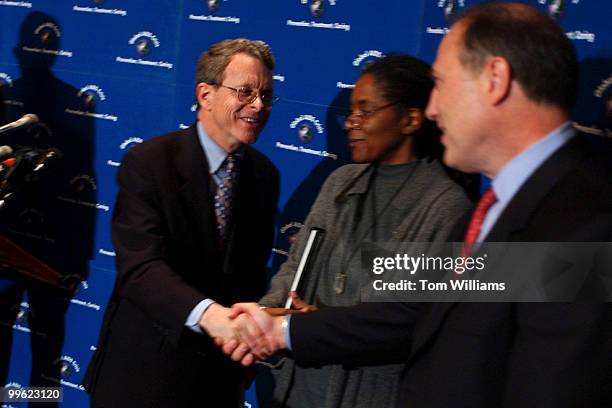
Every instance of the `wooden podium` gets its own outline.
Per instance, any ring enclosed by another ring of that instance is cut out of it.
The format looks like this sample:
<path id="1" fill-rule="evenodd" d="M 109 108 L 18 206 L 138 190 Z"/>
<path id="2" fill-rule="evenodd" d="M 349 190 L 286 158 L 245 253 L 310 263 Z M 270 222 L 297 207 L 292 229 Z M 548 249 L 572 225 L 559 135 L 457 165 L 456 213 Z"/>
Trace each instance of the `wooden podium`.
<path id="1" fill-rule="evenodd" d="M 37 286 L 42 286 L 70 294 L 73 293 L 79 283 L 78 279 L 63 276 L 57 271 L 35 257 L 25 250 L 0 234 L 0 271 L 8 272 L 14 279 L 27 282 L 26 284 L 33 284 Z"/>

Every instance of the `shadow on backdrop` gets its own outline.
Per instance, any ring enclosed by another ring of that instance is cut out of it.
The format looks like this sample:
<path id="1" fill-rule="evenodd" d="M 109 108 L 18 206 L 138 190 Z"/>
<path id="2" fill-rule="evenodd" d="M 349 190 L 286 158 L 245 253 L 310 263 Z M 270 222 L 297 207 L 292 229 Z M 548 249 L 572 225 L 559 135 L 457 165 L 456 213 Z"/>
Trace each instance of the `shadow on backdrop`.
<path id="1" fill-rule="evenodd" d="M 583 60 L 580 64 L 580 80 L 577 98 L 577 102 L 572 113 L 572 118 L 577 124 L 577 128 L 584 132 L 597 135 L 612 137 L 612 59 L 608 57 L 596 57 Z M 612 54 L 612 49 L 608 52 L 603 52 L 604 56 Z"/>
<path id="2" fill-rule="evenodd" d="M 348 110 L 351 90 L 343 89 L 332 99 L 327 110 L 325 122 L 326 136 L 326 151 L 337 155 L 337 159 L 323 158 L 301 182 L 287 201 L 284 207 L 277 218 L 277 239 L 275 243 L 271 272 L 275 273 L 283 262 L 287 259 L 286 255 L 299 229 L 298 223 L 302 223 L 308 214 L 324 182 L 331 173 L 339 167 L 350 162 L 350 151 L 348 147 L 346 132 L 344 128 L 344 119 Z"/>
<path id="3" fill-rule="evenodd" d="M 15 194 L 0 211 L 0 233 L 13 242 L 60 273 L 64 277 L 79 281 L 88 278 L 88 261 L 92 258 L 97 204 L 96 181 L 93 165 L 94 153 L 94 123 L 87 113 L 95 112 L 94 99 L 73 86 L 58 79 L 51 70 L 60 49 L 59 22 L 53 17 L 40 11 L 27 14 L 20 27 L 19 43 L 13 49 L 22 75 L 9 86 L 2 86 L 2 124 L 17 119 L 26 113 L 35 113 L 45 125 L 32 132 L 17 132 L 1 140 L 16 151 L 19 147 L 41 149 L 58 148 L 63 154 L 63 159 L 58 161 L 39 177 L 21 180 L 15 187 Z M 0 269 L 0 385 L 7 384 L 14 325 L 29 327 L 32 356 L 32 366 L 29 386 L 58 386 L 67 367 L 61 358 L 65 334 L 65 314 L 70 301 L 70 294 L 57 291 L 48 286 L 35 284 L 12 269 Z M 27 293 L 27 302 L 22 296 Z"/>

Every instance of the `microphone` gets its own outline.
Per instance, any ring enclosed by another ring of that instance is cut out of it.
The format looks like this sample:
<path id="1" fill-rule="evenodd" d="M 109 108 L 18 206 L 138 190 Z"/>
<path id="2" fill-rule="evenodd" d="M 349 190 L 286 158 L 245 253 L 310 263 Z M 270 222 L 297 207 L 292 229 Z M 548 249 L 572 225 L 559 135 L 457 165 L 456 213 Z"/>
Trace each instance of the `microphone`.
<path id="1" fill-rule="evenodd" d="M 54 148 L 50 148 L 45 151 L 40 152 L 36 162 L 33 167 L 32 172 L 38 172 L 44 169 L 49 162 L 63 158 L 62 152 L 58 149 Z"/>
<path id="2" fill-rule="evenodd" d="M 23 116 L 19 119 L 15 121 L 0 127 L 0 135 L 18 130 L 22 128 L 29 127 L 39 122 L 38 116 L 30 113 Z"/>
<path id="3" fill-rule="evenodd" d="M 16 158 L 14 157 L 10 157 L 12 158 L 9 158 L 0 162 L 0 175 L 6 170 L 10 169 L 15 164 L 16 160 Z"/>
<path id="4" fill-rule="evenodd" d="M 32 148 L 23 148 L 15 152 L 13 157 L 0 161 L 0 173 L 3 182 L 9 180 L 14 183 L 26 181 L 30 181 L 35 178 L 47 168 L 50 163 L 63 158 L 63 154 L 59 149 L 53 148 L 43 150 Z M 0 188 L 4 186 L 0 183 Z"/>
<path id="5" fill-rule="evenodd" d="M 10 157 L 13 153 L 13 149 L 9 146 L 5 145 L 4 146 L 0 146 L 0 161 L 3 161 Z"/>

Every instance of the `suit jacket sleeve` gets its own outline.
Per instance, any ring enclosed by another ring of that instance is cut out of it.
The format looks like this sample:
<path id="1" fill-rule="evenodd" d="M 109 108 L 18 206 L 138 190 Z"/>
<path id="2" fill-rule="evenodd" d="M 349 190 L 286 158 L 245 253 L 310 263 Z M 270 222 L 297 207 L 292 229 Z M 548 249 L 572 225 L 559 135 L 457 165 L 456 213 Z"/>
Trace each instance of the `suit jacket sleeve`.
<path id="1" fill-rule="evenodd" d="M 421 305 L 416 303 L 365 303 L 350 307 L 329 307 L 313 313 L 291 315 L 290 333 L 293 356 L 297 363 L 304 366 L 313 366 L 331 364 L 342 364 L 355 366 L 388 364 L 405 362 L 409 356 L 412 333 Z"/>
<path id="2" fill-rule="evenodd" d="M 505 388 L 501 406 L 505 407 L 530 406 L 546 407 L 609 406 L 612 401 L 612 383 L 610 375 L 612 363 L 612 323 L 612 304 L 545 303 L 539 304 L 522 303 L 516 305 L 516 321 L 517 329 L 506 369 Z"/>
<path id="3" fill-rule="evenodd" d="M 120 293 L 122 298 L 139 308 L 154 322 L 167 329 L 171 338 L 178 339 L 183 328 L 186 318 L 195 305 L 206 296 L 190 285 L 166 263 L 167 238 L 168 234 L 162 213 L 158 187 L 145 164 L 141 162 L 142 156 L 133 155 L 131 150 L 125 157 L 120 168 L 118 176 L 119 192 L 113 216 L 112 233 L 117 255 L 118 275 L 116 292 Z"/>

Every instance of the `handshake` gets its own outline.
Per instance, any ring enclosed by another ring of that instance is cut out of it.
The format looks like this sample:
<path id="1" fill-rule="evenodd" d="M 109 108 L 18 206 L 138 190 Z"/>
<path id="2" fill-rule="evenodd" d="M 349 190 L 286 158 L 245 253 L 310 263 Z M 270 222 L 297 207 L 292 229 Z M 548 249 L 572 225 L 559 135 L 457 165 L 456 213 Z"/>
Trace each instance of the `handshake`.
<path id="1" fill-rule="evenodd" d="M 249 366 L 258 360 L 263 360 L 280 350 L 287 348 L 285 336 L 288 314 L 303 313 L 314 311 L 317 307 L 304 303 L 295 292 L 289 292 L 294 309 L 272 308 L 263 308 L 255 303 L 242 303 L 234 304 L 230 309 L 215 303 L 210 306 L 202 316 L 199 322 L 200 328 L 214 338 L 215 344 L 235 361 L 240 361 L 242 365 Z"/>

